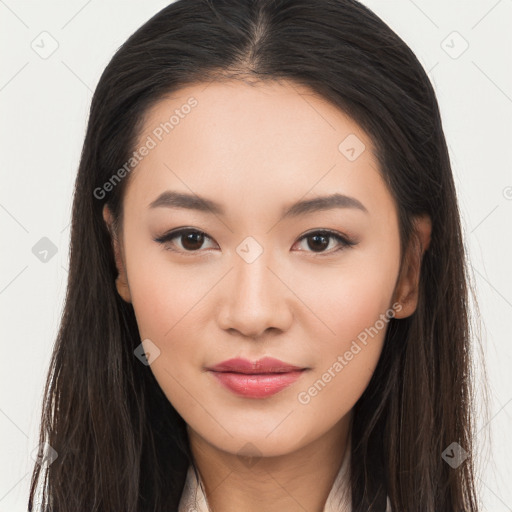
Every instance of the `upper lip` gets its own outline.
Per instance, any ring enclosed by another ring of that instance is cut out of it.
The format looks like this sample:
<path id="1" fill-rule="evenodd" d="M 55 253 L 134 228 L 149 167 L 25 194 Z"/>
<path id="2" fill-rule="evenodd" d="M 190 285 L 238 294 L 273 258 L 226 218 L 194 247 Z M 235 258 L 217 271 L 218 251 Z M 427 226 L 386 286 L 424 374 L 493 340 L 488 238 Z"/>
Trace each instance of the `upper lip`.
<path id="1" fill-rule="evenodd" d="M 256 361 L 252 362 L 246 359 L 240 358 L 235 358 L 229 359 L 207 369 L 212 371 L 221 372 L 230 372 L 248 374 L 277 373 L 282 373 L 306 369 L 301 367 L 295 366 L 272 357 L 265 357 Z"/>

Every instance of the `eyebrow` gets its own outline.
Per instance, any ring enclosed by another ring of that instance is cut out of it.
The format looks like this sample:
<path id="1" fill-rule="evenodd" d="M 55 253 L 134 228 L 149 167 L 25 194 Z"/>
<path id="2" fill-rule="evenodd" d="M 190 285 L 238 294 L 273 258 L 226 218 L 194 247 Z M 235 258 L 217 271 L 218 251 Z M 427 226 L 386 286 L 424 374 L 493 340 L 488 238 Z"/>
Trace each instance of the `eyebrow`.
<path id="1" fill-rule="evenodd" d="M 338 208 L 353 208 L 364 212 L 369 213 L 365 206 L 356 198 L 338 193 L 329 195 L 316 197 L 311 199 L 298 201 L 289 206 L 285 207 L 282 212 L 282 218 L 295 217 L 310 213 Z M 149 204 L 150 209 L 161 207 L 174 208 L 180 208 L 212 213 L 218 215 L 225 215 L 225 211 L 222 205 L 213 200 L 193 194 L 184 193 L 168 190 L 159 195 L 156 199 Z"/>

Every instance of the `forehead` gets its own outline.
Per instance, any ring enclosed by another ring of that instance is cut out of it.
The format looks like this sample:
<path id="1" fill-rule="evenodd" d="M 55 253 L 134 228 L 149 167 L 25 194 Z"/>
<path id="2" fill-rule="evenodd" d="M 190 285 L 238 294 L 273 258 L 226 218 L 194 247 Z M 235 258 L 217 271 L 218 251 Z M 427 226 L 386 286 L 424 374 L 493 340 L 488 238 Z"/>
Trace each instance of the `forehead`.
<path id="1" fill-rule="evenodd" d="M 194 84 L 180 89 L 161 100 L 147 112 L 137 147 L 144 145 L 151 147 L 132 173 L 126 197 L 147 204 L 167 188 L 216 198 L 219 202 L 229 204 L 236 197 L 240 204 L 249 207 L 274 200 L 282 204 L 282 199 L 295 200 L 307 194 L 321 194 L 337 192 L 363 196 L 372 201 L 392 201 L 380 175 L 372 141 L 359 125 L 338 108 L 308 88 L 290 82 L 249 84 L 237 81 Z"/>

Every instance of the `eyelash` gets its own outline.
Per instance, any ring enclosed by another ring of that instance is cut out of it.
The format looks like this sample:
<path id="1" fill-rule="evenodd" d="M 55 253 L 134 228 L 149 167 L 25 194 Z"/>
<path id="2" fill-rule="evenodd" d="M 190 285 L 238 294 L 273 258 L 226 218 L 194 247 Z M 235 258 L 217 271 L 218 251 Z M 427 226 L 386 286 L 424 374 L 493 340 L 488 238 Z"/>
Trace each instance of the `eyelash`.
<path id="1" fill-rule="evenodd" d="M 336 239 L 341 245 L 341 247 L 335 250 L 319 252 L 304 250 L 301 252 L 310 252 L 315 256 L 331 255 L 345 249 L 349 249 L 358 243 L 334 231 L 323 229 L 321 230 L 311 231 L 300 237 L 297 241 L 301 241 L 315 235 L 319 235 Z M 168 244 L 173 239 L 188 233 L 193 233 L 202 235 L 211 240 L 211 238 L 204 232 L 196 229 L 188 228 L 180 228 L 169 232 L 159 237 L 154 238 L 153 240 L 163 245 Z M 177 249 L 166 246 L 165 249 L 175 252 L 188 255 L 193 255 L 201 251 L 199 250 L 192 251 L 188 250 Z"/>

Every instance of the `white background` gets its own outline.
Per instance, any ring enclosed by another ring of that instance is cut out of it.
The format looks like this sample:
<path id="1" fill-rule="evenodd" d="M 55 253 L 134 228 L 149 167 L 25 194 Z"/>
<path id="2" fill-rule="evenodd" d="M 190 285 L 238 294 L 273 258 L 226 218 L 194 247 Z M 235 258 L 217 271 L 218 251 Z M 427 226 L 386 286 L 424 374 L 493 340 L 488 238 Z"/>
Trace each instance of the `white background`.
<path id="1" fill-rule="evenodd" d="M 1 186 L 0 191 L 1 262 L 0 279 L 1 345 L 0 398 L 0 512 L 25 511 L 33 460 L 29 456 L 37 445 L 43 385 L 62 310 L 67 278 L 71 199 L 92 93 L 107 62 L 128 36 L 169 2 L 156 0 L 136 1 L 90 0 L 44 1 L 0 0 L 0 37 L 3 50 L 0 71 Z M 488 425 L 482 418 L 477 439 L 482 454 L 478 481 L 483 509 L 493 512 L 512 511 L 512 443 L 506 434 L 512 432 L 512 341 L 508 322 L 512 315 L 512 159 L 510 149 L 512 141 L 512 0 L 447 1 L 443 0 L 364 0 L 414 51 L 432 79 L 438 98 L 459 197 L 463 228 L 483 323 L 482 342 L 488 371 L 491 402 Z M 58 247 L 56 255 L 44 264 L 31 251 L 40 238 L 47 237 Z M 44 60 L 33 49 L 46 30 L 59 44 L 55 52 Z M 464 48 L 464 39 L 469 46 L 459 57 L 452 58 Z"/>

